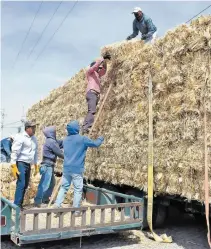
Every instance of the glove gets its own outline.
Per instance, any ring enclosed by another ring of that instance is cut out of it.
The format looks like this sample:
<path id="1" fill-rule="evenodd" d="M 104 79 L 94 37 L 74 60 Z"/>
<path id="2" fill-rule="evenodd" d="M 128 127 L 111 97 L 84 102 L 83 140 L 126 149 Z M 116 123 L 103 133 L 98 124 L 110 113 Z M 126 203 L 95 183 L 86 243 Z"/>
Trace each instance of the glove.
<path id="1" fill-rule="evenodd" d="M 17 179 L 17 175 L 20 175 L 20 172 L 19 172 L 16 164 L 12 164 L 11 167 L 12 174 L 15 179 Z"/>
<path id="2" fill-rule="evenodd" d="M 39 172 L 39 165 L 35 164 L 34 167 L 35 167 L 34 176 L 36 176 Z"/>
<path id="3" fill-rule="evenodd" d="M 111 59 L 111 55 L 107 52 L 103 57 L 105 59 L 111 60 L 109 59 Z"/>
<path id="4" fill-rule="evenodd" d="M 127 40 L 131 40 L 132 38 L 133 37 L 129 36 L 125 39 Z"/>

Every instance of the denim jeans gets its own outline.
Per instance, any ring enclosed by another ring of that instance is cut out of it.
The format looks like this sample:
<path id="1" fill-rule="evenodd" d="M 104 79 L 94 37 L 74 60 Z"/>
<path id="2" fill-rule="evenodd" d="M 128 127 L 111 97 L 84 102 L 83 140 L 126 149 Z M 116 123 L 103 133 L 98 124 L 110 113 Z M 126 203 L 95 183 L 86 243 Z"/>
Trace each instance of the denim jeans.
<path id="1" fill-rule="evenodd" d="M 17 166 L 20 173 L 17 180 L 16 187 L 15 197 L 14 204 L 15 204 L 20 207 L 22 206 L 26 189 L 28 188 L 30 178 L 30 174 L 31 168 L 30 164 L 23 162 L 17 162 Z"/>
<path id="2" fill-rule="evenodd" d="M 86 97 L 87 102 L 88 106 L 88 112 L 85 118 L 83 126 L 83 131 L 85 131 L 89 129 L 92 125 L 94 121 L 94 115 L 96 112 L 97 105 L 99 101 L 99 95 L 97 93 L 93 92 L 91 90 L 87 92 Z"/>
<path id="3" fill-rule="evenodd" d="M 82 199 L 83 183 L 83 175 L 81 174 L 68 173 L 64 173 L 62 177 L 62 183 L 56 200 L 55 205 L 59 207 L 60 207 L 71 184 L 72 181 L 74 188 L 74 192 L 73 207 L 77 207 L 76 208 L 80 207 L 81 197 Z"/>
<path id="4" fill-rule="evenodd" d="M 38 204 L 45 203 L 49 202 L 49 199 L 52 194 L 55 185 L 54 168 L 55 167 L 46 164 L 42 164 L 40 168 L 40 170 L 41 178 L 39 183 L 37 192 L 36 196 L 34 200 L 35 204 Z"/>

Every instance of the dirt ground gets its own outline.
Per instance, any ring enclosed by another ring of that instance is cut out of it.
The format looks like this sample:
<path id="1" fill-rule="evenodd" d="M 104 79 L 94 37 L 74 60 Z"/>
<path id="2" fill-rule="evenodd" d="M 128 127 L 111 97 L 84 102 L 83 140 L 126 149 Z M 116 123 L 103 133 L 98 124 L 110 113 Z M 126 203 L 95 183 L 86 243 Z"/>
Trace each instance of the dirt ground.
<path id="1" fill-rule="evenodd" d="M 199 224 L 192 216 L 180 214 L 177 214 L 174 218 L 170 217 L 163 228 L 154 230 L 159 234 L 167 233 L 167 235 L 171 235 L 173 239 L 173 243 L 169 244 L 157 243 L 148 238 L 147 237 L 147 231 L 134 231 L 121 232 L 117 234 L 99 235 L 88 237 L 82 238 L 82 248 L 85 249 L 208 249 L 207 239 L 206 234 L 206 226 L 203 222 Z M 73 239 L 65 240 L 32 245 L 22 246 L 21 248 L 31 249 L 76 249 L 80 248 L 80 238 L 75 238 Z M 20 247 L 14 245 L 7 236 L 2 238 L 1 249 L 16 249 L 20 248 Z"/>

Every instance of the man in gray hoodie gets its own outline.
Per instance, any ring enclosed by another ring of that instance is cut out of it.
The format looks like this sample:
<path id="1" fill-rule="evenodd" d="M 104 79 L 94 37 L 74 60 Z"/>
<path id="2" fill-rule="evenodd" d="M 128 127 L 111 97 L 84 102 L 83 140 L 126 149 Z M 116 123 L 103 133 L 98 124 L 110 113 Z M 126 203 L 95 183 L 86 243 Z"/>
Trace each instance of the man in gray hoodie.
<path id="1" fill-rule="evenodd" d="M 38 188 L 36 196 L 34 200 L 34 203 L 36 207 L 41 207 L 42 202 L 43 203 L 47 204 L 49 201 L 50 196 L 52 195 L 53 189 L 55 185 L 54 168 L 57 158 L 57 157 L 64 158 L 64 155 L 61 149 L 62 147 L 63 149 L 63 141 L 61 140 L 57 140 L 56 137 L 56 128 L 55 126 L 52 126 L 44 128 L 43 132 L 46 138 L 45 144 L 43 146 L 43 157 L 40 169 L 41 179 Z"/>

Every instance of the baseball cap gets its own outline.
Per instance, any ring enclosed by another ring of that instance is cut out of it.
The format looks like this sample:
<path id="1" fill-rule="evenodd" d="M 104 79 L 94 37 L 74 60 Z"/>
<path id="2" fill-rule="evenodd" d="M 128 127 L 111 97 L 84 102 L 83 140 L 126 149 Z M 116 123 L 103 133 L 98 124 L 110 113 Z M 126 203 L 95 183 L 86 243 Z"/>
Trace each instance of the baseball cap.
<path id="1" fill-rule="evenodd" d="M 135 7 L 132 13 L 133 14 L 134 13 L 136 13 L 143 10 L 139 7 Z"/>
<path id="2" fill-rule="evenodd" d="M 25 121 L 25 128 L 32 127 L 36 126 L 37 124 L 35 122 L 31 121 Z"/>

